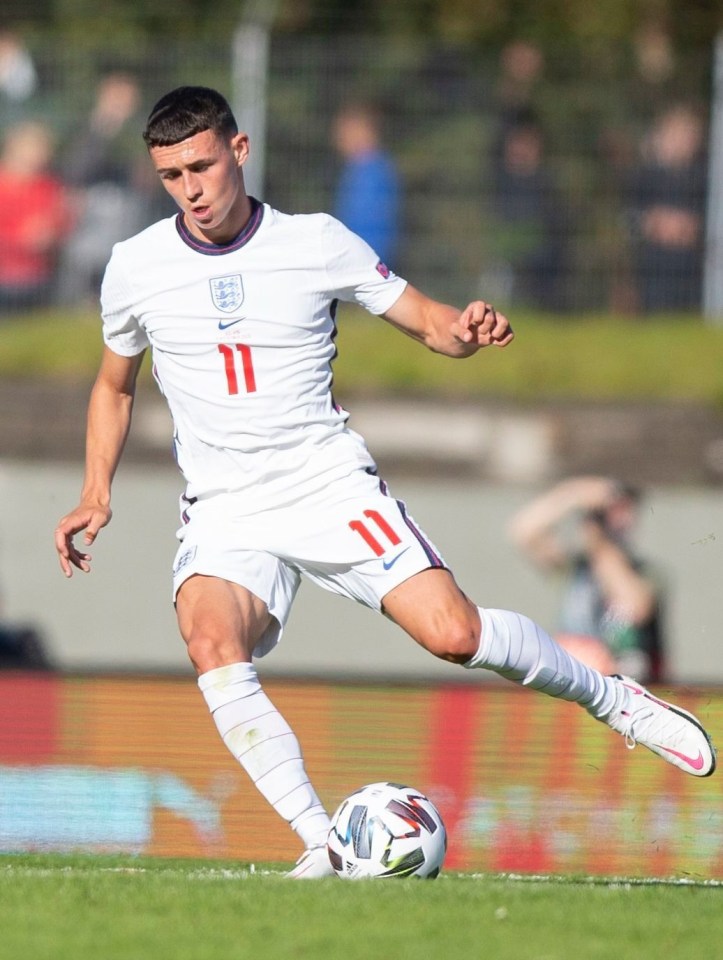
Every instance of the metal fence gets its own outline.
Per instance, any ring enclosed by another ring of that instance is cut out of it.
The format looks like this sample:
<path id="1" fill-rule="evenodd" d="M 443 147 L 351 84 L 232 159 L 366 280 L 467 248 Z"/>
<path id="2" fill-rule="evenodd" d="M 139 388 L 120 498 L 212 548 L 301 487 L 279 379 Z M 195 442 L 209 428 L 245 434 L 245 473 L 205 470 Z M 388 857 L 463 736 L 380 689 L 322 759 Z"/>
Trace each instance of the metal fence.
<path id="1" fill-rule="evenodd" d="M 482 54 L 432 43 L 361 36 L 316 38 L 271 34 L 267 70 L 251 101 L 239 87 L 239 77 L 248 77 L 232 35 L 225 47 L 172 43 L 126 53 L 36 45 L 29 51 L 35 68 L 35 86 L 25 96 L 0 95 L 0 122 L 7 142 L 16 124 L 33 120 L 50 129 L 56 141 L 50 167 L 70 189 L 69 214 L 18 266 L 15 247 L 29 228 L 20 223 L 23 205 L 2 201 L 12 214 L 0 228 L 0 308 L 5 313 L 41 299 L 74 303 L 93 297 L 111 242 L 171 210 L 148 165 L 139 133 L 147 107 L 170 86 L 190 82 L 219 86 L 238 107 L 239 121 L 261 135 L 248 175 L 271 204 L 292 212 L 343 211 L 356 229 L 373 231 L 385 217 L 391 266 L 431 294 L 457 302 L 478 294 L 507 307 L 527 307 L 575 316 L 585 311 L 616 310 L 644 316 L 664 309 L 696 311 L 700 308 L 706 195 L 706 125 L 711 49 L 663 70 L 644 69 L 631 48 L 592 46 L 586 60 L 565 49 L 543 51 L 522 42 Z M 378 128 L 377 174 L 386 173 L 385 187 L 364 178 L 365 164 L 341 152 L 340 115 L 354 105 L 357 120 Z M 126 116 L 99 120 L 103 76 L 121 71 L 138 83 L 138 96 Z M 14 298 L 12 266 L 18 271 L 47 268 L 35 296 Z M 0 160 L 0 198 L 14 195 Z"/>

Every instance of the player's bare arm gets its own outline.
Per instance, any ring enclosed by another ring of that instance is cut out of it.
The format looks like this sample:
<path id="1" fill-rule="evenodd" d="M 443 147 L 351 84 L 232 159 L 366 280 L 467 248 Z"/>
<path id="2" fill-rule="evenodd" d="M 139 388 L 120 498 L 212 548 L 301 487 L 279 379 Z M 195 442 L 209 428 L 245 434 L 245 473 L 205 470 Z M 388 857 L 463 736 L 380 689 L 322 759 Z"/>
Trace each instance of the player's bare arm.
<path id="1" fill-rule="evenodd" d="M 508 345 L 514 337 L 514 333 L 506 317 L 485 301 L 474 301 L 462 310 L 433 300 L 409 284 L 400 297 L 384 315 L 384 319 L 434 351 L 451 357 L 460 358 L 471 356 L 481 348 L 492 345 L 502 347 Z"/>
<path id="2" fill-rule="evenodd" d="M 55 531 L 55 544 L 61 568 L 66 577 L 72 576 L 74 568 L 89 573 L 91 556 L 76 547 L 72 539 L 79 533 L 85 531 L 83 539 L 86 546 L 91 546 L 100 530 L 110 521 L 112 514 L 110 506 L 112 481 L 124 447 L 130 425 L 136 381 L 143 354 L 131 357 L 118 356 L 106 347 L 89 402 L 87 420 L 85 476 L 79 505 L 60 520 Z"/>

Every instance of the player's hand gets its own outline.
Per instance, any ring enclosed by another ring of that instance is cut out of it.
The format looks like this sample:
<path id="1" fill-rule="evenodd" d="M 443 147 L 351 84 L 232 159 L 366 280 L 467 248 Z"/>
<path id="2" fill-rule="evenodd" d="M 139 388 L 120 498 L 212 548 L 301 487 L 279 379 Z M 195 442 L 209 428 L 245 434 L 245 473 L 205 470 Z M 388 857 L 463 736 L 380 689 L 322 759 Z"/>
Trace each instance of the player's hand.
<path id="1" fill-rule="evenodd" d="M 60 520 L 54 534 L 55 545 L 61 568 L 66 577 L 72 577 L 74 567 L 86 573 L 90 571 L 91 555 L 78 550 L 74 544 L 73 539 L 76 534 L 85 531 L 83 539 L 86 546 L 90 546 L 94 541 L 100 529 L 108 524 L 112 515 L 110 507 L 95 504 L 91 505 L 82 504 Z"/>
<path id="2" fill-rule="evenodd" d="M 456 322 L 452 326 L 452 334 L 463 343 L 478 347 L 484 347 L 492 345 L 503 347 L 510 343 L 514 337 L 514 333 L 508 320 L 504 315 L 496 311 L 493 306 L 483 301 L 473 301 L 462 312 Z"/>

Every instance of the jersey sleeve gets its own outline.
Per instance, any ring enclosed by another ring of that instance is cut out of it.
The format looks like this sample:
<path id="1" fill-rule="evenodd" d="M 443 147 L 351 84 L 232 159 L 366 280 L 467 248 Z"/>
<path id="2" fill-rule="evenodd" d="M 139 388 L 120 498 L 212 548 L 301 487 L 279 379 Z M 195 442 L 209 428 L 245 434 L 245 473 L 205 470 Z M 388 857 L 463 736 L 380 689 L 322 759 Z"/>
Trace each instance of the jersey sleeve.
<path id="1" fill-rule="evenodd" d="M 134 311 L 134 296 L 129 278 L 129 269 L 122 264 L 122 258 L 116 246 L 106 269 L 101 288 L 101 308 L 103 327 L 103 339 L 108 348 L 119 355 L 128 357 L 137 355 L 149 346 L 149 341 Z"/>
<path id="2" fill-rule="evenodd" d="M 324 216 L 322 226 L 322 245 L 332 296 L 339 300 L 357 303 L 374 315 L 384 314 L 399 298 L 407 285 L 407 281 L 395 275 L 366 242 L 333 217 Z"/>

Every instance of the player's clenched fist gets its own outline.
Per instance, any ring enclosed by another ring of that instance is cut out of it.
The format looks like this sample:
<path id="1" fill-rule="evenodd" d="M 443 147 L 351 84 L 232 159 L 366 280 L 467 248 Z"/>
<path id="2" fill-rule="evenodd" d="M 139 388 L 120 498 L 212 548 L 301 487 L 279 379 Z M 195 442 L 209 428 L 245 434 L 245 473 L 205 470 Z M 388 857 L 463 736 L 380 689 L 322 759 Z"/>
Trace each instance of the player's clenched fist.
<path id="1" fill-rule="evenodd" d="M 462 312 L 454 325 L 453 333 L 462 342 L 482 347 L 490 345 L 504 347 L 513 339 L 514 333 L 508 320 L 491 305 L 483 301 L 472 301 Z"/>

